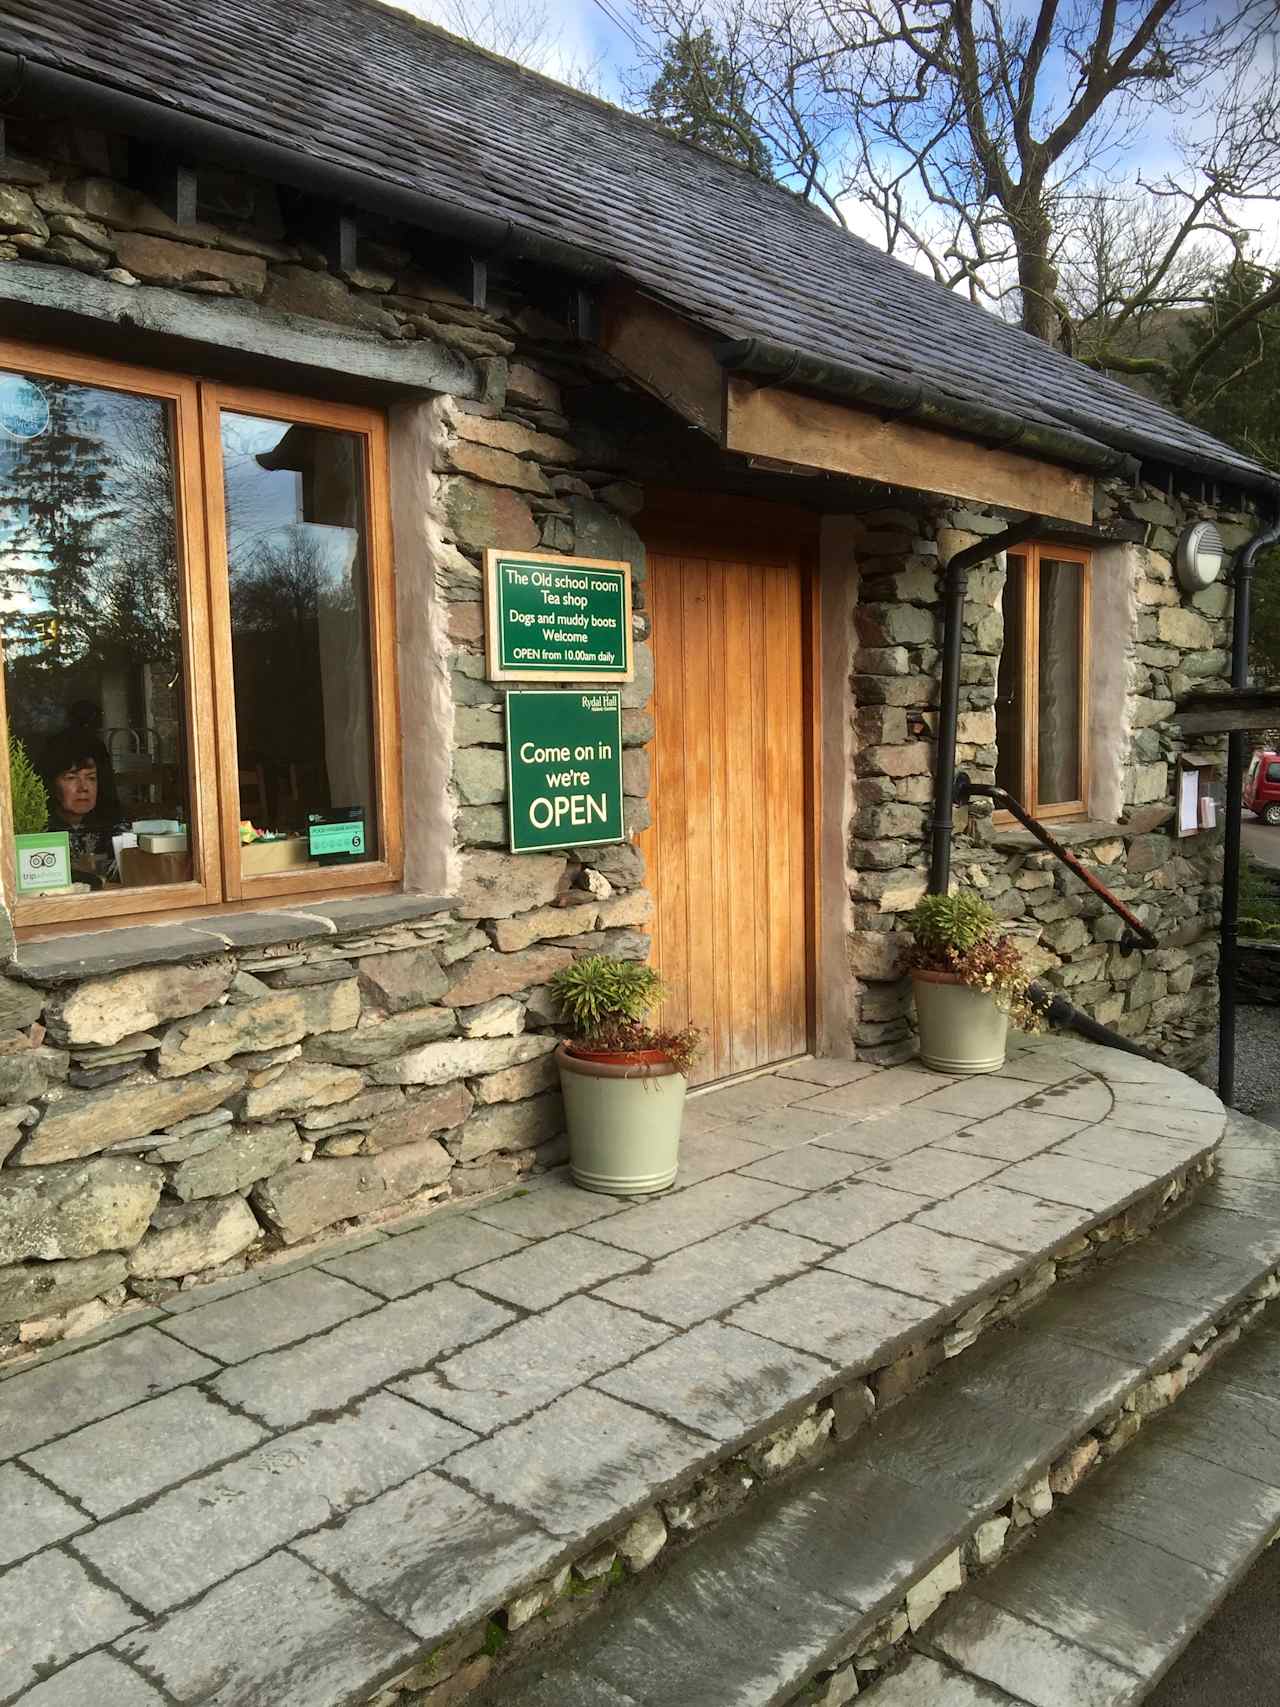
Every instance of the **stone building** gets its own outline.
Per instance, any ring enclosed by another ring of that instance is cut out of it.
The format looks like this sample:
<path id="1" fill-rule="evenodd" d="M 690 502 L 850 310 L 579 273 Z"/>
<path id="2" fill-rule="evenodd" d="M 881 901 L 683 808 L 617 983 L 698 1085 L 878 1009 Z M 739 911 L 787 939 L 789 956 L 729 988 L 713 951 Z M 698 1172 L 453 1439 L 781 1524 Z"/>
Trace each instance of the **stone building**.
<path id="1" fill-rule="evenodd" d="M 671 985 L 667 1017 L 708 1028 L 704 1078 L 717 1081 L 811 1052 L 889 1065 L 912 1053 L 899 924 L 926 886 L 939 699 L 942 575 L 954 554 L 1033 519 L 970 575 L 956 756 L 975 781 L 999 780 L 1067 839 L 1160 939 L 1157 950 L 1126 952 L 1117 920 L 1018 829 L 975 806 L 958 817 L 952 868 L 1021 932 L 1041 974 L 1090 1015 L 1182 1065 L 1199 1059 L 1214 1022 L 1219 838 L 1176 835 L 1175 795 L 1184 745 L 1170 716 L 1181 692 L 1222 682 L 1230 662 L 1230 576 L 1189 595 L 1173 570 L 1184 529 L 1210 520 L 1233 552 L 1275 498 L 1268 473 L 1150 402 L 939 290 L 772 186 L 626 115 L 372 4 L 61 6 L 10 0 L 0 21 L 0 465 L 7 715 L 69 829 L 70 882 L 20 881 L 13 812 L 3 809 L 7 976 L 0 987 L 0 1354 L 87 1329 L 128 1299 L 153 1301 L 334 1229 L 508 1184 L 562 1160 L 549 977 L 585 949 L 655 959 Z M 625 840 L 510 853 L 503 696 L 486 659 L 486 552 L 563 554 L 630 567 L 635 670 L 620 687 Z"/>

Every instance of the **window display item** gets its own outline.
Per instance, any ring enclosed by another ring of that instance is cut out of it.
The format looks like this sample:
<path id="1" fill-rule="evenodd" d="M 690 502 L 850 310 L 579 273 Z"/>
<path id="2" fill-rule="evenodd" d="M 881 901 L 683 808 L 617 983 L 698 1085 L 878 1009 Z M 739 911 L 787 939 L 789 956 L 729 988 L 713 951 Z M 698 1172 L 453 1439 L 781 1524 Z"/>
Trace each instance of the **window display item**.
<path id="1" fill-rule="evenodd" d="M 24 894 L 40 893 L 68 888 L 71 884 L 70 843 L 68 832 L 25 833 L 15 837 L 18 892 Z"/>
<path id="2" fill-rule="evenodd" d="M 310 854 L 320 864 L 344 863 L 364 858 L 366 853 L 366 834 L 363 808 L 358 807 L 334 808 L 308 814 L 308 842 Z"/>

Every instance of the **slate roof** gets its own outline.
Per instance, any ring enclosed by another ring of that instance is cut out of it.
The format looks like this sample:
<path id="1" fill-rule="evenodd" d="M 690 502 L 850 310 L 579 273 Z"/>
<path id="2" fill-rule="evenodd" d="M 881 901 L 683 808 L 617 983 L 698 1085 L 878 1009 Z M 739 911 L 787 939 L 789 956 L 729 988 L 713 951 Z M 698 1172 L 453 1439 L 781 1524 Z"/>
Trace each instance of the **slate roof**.
<path id="1" fill-rule="evenodd" d="M 1254 463 L 1116 380 L 1094 373 L 893 260 L 789 195 L 629 114 L 512 65 L 373 0 L 0 0 L 0 45 L 48 65 L 329 162 L 545 233 L 603 257 L 616 271 L 724 338 L 761 337 L 970 404 L 995 404 L 1023 421 L 1069 428 L 1102 443 L 1248 486 L 1273 485 L 1273 477 Z"/>

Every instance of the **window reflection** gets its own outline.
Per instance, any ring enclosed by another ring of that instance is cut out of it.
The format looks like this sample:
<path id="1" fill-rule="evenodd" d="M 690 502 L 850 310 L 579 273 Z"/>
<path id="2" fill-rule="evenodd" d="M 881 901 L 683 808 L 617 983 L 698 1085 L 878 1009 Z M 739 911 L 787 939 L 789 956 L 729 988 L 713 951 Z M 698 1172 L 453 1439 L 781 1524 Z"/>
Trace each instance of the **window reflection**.
<path id="1" fill-rule="evenodd" d="M 224 411 L 222 418 L 243 872 L 250 876 L 312 864 L 347 864 L 377 857 L 363 445 L 360 435 Z"/>
<path id="2" fill-rule="evenodd" d="M 1075 803 L 1082 795 L 1081 736 L 1082 572 L 1078 563 L 1041 557 L 1039 567 L 1038 788 L 1041 803 Z"/>
<path id="3" fill-rule="evenodd" d="M 1021 802 L 1026 791 L 1023 777 L 1025 637 L 1027 578 L 1026 558 L 1009 554 L 1003 596 L 1003 643 L 999 661 L 996 702 L 997 760 L 996 783 Z M 1034 799 L 1025 803 L 1034 807 Z"/>
<path id="4" fill-rule="evenodd" d="M 38 376 L 4 373 L 0 375 L 0 613 L 9 725 L 43 782 L 48 807 L 35 810 L 29 792 L 17 832 L 67 834 L 73 883 L 93 889 L 189 880 L 189 784 L 181 660 L 179 566 L 170 406 L 163 400 Z M 159 849 L 139 844 L 155 836 Z"/>

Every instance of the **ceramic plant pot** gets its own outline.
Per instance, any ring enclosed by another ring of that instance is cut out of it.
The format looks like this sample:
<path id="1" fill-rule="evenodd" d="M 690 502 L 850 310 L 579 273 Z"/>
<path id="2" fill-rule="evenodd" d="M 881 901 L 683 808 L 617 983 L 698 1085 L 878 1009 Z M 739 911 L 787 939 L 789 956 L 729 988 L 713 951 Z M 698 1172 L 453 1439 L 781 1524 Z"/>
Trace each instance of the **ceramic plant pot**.
<path id="1" fill-rule="evenodd" d="M 654 1052 L 627 1054 L 600 1051 L 578 1054 L 562 1043 L 557 1052 L 573 1180 L 582 1189 L 620 1196 L 651 1194 L 667 1190 L 675 1180 L 687 1081 L 667 1058 Z"/>
<path id="2" fill-rule="evenodd" d="M 949 1075 L 995 1073 L 1004 1066 L 1009 1018 L 990 996 L 970 988 L 954 973 L 917 969 L 911 972 L 919 1027 L 920 1059 L 926 1067 Z"/>

